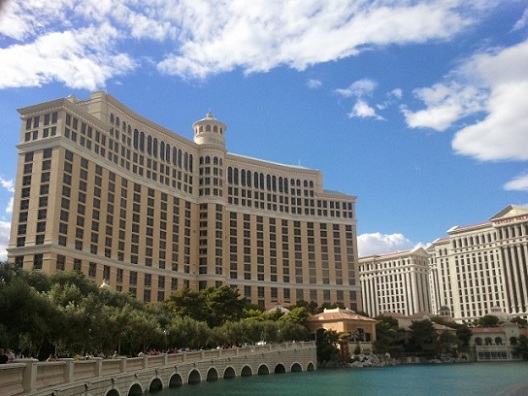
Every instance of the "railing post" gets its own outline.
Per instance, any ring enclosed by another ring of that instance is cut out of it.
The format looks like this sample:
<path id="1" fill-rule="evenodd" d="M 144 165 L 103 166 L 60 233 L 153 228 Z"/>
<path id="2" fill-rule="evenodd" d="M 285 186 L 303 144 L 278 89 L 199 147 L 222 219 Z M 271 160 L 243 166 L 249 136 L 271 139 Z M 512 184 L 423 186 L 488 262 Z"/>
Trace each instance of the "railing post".
<path id="1" fill-rule="evenodd" d="M 38 360 L 34 359 L 30 359 L 26 364 L 24 371 L 23 378 L 23 387 L 25 392 L 29 393 L 34 390 L 36 386 L 37 370 L 37 366 Z"/>
<path id="2" fill-rule="evenodd" d="M 127 368 L 127 362 L 128 358 L 121 358 L 120 361 L 120 372 L 122 373 L 126 372 Z"/>
<path id="3" fill-rule="evenodd" d="M 66 361 L 65 372 L 65 381 L 66 383 L 70 383 L 74 381 L 74 366 L 75 362 L 73 359 L 69 359 Z"/>
<path id="4" fill-rule="evenodd" d="M 102 365 L 103 361 L 102 358 L 95 358 L 97 359 L 95 363 L 95 371 L 94 373 L 97 378 L 101 376 L 102 369 Z"/>

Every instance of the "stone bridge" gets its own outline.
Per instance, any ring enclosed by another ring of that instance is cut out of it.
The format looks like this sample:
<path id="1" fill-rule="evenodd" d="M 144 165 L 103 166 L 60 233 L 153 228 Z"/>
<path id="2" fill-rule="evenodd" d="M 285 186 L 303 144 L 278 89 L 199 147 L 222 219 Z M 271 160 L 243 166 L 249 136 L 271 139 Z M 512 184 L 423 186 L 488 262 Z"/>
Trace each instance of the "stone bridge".
<path id="1" fill-rule="evenodd" d="M 134 396 L 165 388 L 229 378 L 291 372 L 312 371 L 316 369 L 316 347 L 314 342 L 298 342 L 228 349 L 205 350 L 201 351 L 117 359 L 104 359 L 98 358 L 76 361 L 69 359 L 50 362 L 40 362 L 33 360 L 17 360 L 10 364 L 0 365 L 0 395 L 5 396 L 23 395 L 40 396 Z"/>

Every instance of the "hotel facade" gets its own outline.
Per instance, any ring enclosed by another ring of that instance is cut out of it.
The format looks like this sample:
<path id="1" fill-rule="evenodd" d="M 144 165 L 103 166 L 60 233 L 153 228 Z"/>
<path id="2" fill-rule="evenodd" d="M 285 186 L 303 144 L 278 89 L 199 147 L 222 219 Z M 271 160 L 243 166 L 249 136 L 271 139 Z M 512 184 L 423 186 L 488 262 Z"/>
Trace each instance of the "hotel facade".
<path id="1" fill-rule="evenodd" d="M 434 312 L 438 312 L 442 306 L 449 308 L 454 319 L 460 322 L 470 322 L 488 314 L 497 315 L 504 313 L 510 316 L 520 316 L 528 319 L 528 207 L 509 205 L 486 222 L 467 226 L 455 226 L 448 231 L 449 237 L 438 239 L 427 249 L 431 256 L 430 263 L 431 274 L 432 306 Z"/>
<path id="2" fill-rule="evenodd" d="M 412 250 L 381 255 L 374 255 L 360 258 L 360 280 L 364 310 L 373 317 L 385 312 L 412 315 L 423 311 L 453 319 L 457 322 L 471 323 L 486 315 L 496 316 L 503 321 L 516 316 L 528 319 L 528 207 L 509 205 L 486 222 L 467 226 L 456 226 L 450 229 L 447 237 L 437 239 L 426 250 L 419 248 Z"/>
<path id="3" fill-rule="evenodd" d="M 361 295 L 359 286 L 355 202 L 354 196 L 323 190 L 322 172 L 298 166 L 285 165 L 228 153 L 225 144 L 226 125 L 209 114 L 193 124 L 193 142 L 137 114 L 108 94 L 98 91 L 83 101 L 72 96 L 19 109 L 22 122 L 10 243 L 8 249 L 8 260 L 25 269 L 45 272 L 78 270 L 97 283 L 105 282 L 118 291 L 130 292 L 141 301 L 163 301 L 180 288 L 201 289 L 226 285 L 237 286 L 244 297 L 263 306 L 274 304 L 295 304 L 297 300 L 315 301 L 319 304 L 341 302 L 353 311 L 361 309 Z"/>
<path id="4" fill-rule="evenodd" d="M 423 248 L 402 251 L 381 255 L 373 255 L 359 258 L 360 270 L 360 283 L 362 291 L 362 302 L 364 311 L 372 317 L 388 312 L 398 313 L 410 316 L 422 312 L 431 312 L 429 281 L 429 255 Z"/>

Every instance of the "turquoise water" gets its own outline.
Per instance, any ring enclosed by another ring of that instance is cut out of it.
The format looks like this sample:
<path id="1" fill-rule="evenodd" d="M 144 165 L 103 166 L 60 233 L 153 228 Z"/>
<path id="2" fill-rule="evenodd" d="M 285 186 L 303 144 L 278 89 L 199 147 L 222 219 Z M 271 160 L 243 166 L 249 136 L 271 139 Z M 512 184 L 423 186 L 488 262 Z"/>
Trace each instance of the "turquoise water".
<path id="1" fill-rule="evenodd" d="M 277 374 L 221 380 L 163 390 L 157 395 L 204 396 L 310 396 L 330 395 L 335 396 L 367 395 L 371 396 L 384 395 L 428 396 L 443 395 L 455 396 L 470 395 L 487 396 L 498 395 L 507 390 L 523 385 L 528 385 L 528 362 L 503 363 L 444 364 L 434 365 L 406 365 L 384 368 L 326 369 L 313 372 Z"/>

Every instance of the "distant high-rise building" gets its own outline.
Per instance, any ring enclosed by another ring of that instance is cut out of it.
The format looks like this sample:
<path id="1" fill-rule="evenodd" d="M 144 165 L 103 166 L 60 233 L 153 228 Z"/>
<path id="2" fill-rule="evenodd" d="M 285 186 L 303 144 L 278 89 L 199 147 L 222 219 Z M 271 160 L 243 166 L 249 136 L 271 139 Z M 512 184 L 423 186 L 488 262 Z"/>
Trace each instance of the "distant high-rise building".
<path id="1" fill-rule="evenodd" d="M 22 119 L 21 138 L 18 146 L 18 167 L 8 260 L 21 267 L 46 272 L 79 270 L 98 283 L 105 282 L 116 290 L 130 292 L 142 301 L 163 301 L 173 292 L 182 288 L 202 289 L 209 286 L 233 285 L 239 288 L 243 296 L 258 304 L 293 304 L 299 300 L 314 301 L 318 304 L 340 302 L 354 310 L 361 309 L 356 232 L 355 196 L 323 190 L 322 172 L 302 167 L 286 165 L 228 153 L 225 144 L 226 125 L 209 114 L 193 124 L 194 141 L 190 141 L 137 114 L 105 92 L 94 92 L 87 101 L 70 97 L 34 105 L 19 110 Z"/>
<path id="2" fill-rule="evenodd" d="M 430 312 L 429 267 L 429 254 L 422 248 L 417 248 L 412 250 L 402 251 L 381 255 L 373 255 L 360 258 L 360 280 L 363 304 L 363 308 L 369 315 L 373 317 L 385 312 L 400 313 L 404 315 L 413 315 L 419 312 Z"/>
<path id="3" fill-rule="evenodd" d="M 462 227 L 456 226 L 448 231 L 449 236 L 436 241 L 427 249 L 431 256 L 430 263 L 431 272 L 432 306 L 434 312 L 439 312 L 441 307 L 448 307 L 454 319 L 460 322 L 469 322 L 486 315 L 501 312 L 515 316 L 528 317 L 528 207 L 510 205 L 486 222 Z"/>

